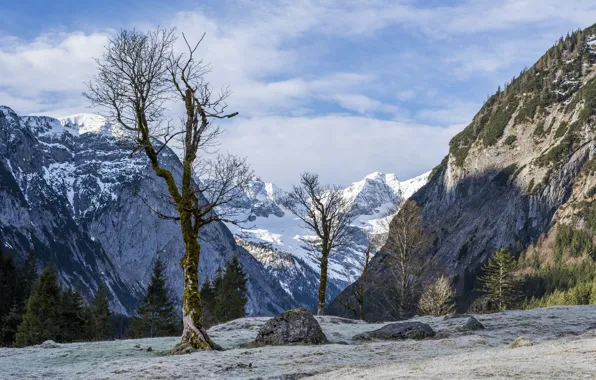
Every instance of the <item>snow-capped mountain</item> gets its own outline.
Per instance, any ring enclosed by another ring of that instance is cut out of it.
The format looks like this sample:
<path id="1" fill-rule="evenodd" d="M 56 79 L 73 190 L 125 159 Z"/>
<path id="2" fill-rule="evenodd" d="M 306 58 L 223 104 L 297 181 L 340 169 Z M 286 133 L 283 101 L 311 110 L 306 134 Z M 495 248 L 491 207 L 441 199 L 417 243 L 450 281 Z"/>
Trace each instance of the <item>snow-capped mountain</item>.
<path id="1" fill-rule="evenodd" d="M 270 274 L 279 280 L 280 284 L 297 303 L 311 308 L 315 306 L 319 277 L 319 263 L 318 254 L 307 249 L 302 242 L 303 238 L 313 234 L 286 208 L 288 193 L 273 184 L 256 180 L 246 189 L 244 198 L 235 205 L 249 217 L 248 226 L 227 225 L 229 229 L 234 233 L 237 243 L 246 249 L 269 270 Z M 330 300 L 360 275 L 364 262 L 364 254 L 367 244 L 367 233 L 383 233 L 395 210 L 395 205 L 408 198 L 427 182 L 429 172 L 407 181 L 399 181 L 395 175 L 375 172 L 343 189 L 343 196 L 350 202 L 352 211 L 357 216 L 353 224 L 356 241 L 353 247 L 342 250 L 330 256 L 327 295 Z"/>
<path id="2" fill-rule="evenodd" d="M 41 262 L 54 261 L 64 285 L 76 287 L 88 296 L 93 294 L 100 284 L 107 286 L 114 312 L 130 313 L 136 307 L 149 278 L 154 260 L 159 254 L 166 262 L 170 283 L 180 296 L 182 288 L 182 279 L 179 261 L 184 249 L 179 227 L 173 222 L 159 219 L 145 203 L 164 212 L 168 211 L 160 199 L 168 192 L 165 184 L 153 174 L 145 157 L 139 154 L 130 158 L 131 147 L 124 131 L 109 124 L 100 116 L 83 114 L 61 119 L 45 117 L 21 117 L 7 107 L 0 107 L 0 244 L 12 250 L 21 258 L 34 248 Z M 208 225 L 209 240 L 201 243 L 200 277 L 213 276 L 219 266 L 234 255 L 238 256 L 248 276 L 248 297 L 247 312 L 252 315 L 272 315 L 293 306 L 291 299 L 260 262 L 235 243 L 234 238 L 224 224 Z M 163 165 L 179 177 L 182 169 L 179 159 L 173 151 L 165 148 L 160 155 Z"/>

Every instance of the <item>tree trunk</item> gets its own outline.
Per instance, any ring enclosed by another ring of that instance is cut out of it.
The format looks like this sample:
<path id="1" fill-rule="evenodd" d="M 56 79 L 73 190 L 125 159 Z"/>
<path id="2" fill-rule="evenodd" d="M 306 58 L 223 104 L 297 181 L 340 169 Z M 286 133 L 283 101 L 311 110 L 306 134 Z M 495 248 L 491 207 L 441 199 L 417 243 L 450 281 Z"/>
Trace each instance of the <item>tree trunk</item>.
<path id="1" fill-rule="evenodd" d="M 183 323 L 183 331 L 180 346 L 189 345 L 193 348 L 199 350 L 210 350 L 215 348 L 215 345 L 201 325 L 202 312 L 202 308 L 199 290 L 198 277 L 198 268 L 200 253 L 200 245 L 197 240 L 197 236 L 192 231 L 185 228 L 184 220 L 182 220 L 183 235 L 185 241 L 186 251 L 180 263 L 181 267 L 184 272 L 184 286 L 182 307 Z"/>
<path id="2" fill-rule="evenodd" d="M 324 252 L 322 254 L 320 270 L 320 284 L 318 294 L 318 298 L 317 315 L 324 315 L 325 299 L 327 278 L 328 262 L 328 253 Z"/>

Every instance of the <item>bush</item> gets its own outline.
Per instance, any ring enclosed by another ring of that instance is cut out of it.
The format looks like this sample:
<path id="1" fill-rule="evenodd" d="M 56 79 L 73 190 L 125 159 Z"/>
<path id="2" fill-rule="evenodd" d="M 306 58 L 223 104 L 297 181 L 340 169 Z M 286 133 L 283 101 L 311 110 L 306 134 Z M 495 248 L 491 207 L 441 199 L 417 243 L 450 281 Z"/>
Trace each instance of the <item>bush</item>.
<path id="1" fill-rule="evenodd" d="M 421 314 L 439 316 L 453 313 L 454 309 L 454 294 L 449 280 L 445 276 L 441 276 L 433 283 L 428 286 L 423 293 L 419 301 L 419 310 Z"/>

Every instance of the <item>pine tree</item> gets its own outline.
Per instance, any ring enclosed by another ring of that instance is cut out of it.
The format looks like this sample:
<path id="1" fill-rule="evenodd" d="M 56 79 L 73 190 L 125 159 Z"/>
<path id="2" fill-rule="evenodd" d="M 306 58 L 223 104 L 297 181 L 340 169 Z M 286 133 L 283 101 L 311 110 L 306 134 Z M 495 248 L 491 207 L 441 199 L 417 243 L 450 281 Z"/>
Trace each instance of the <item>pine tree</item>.
<path id="1" fill-rule="evenodd" d="M 213 298 L 211 302 L 211 306 L 212 324 L 224 323 L 223 317 L 224 318 L 221 314 L 221 308 L 218 307 L 218 302 L 220 298 L 219 295 L 221 293 L 223 285 L 223 271 L 220 265 L 216 271 L 216 275 L 212 282 L 211 286 L 212 292 L 212 296 Z"/>
<path id="2" fill-rule="evenodd" d="M 7 315 L 2 318 L 2 327 L 0 333 L 0 345 L 5 346 L 9 346 L 13 345 L 17 331 L 19 326 L 23 320 L 23 307 L 20 303 L 15 302 Z"/>
<path id="3" fill-rule="evenodd" d="M 502 311 L 509 309 L 515 305 L 519 299 L 520 293 L 520 284 L 514 274 L 516 265 L 516 261 L 509 251 L 505 249 L 496 252 L 493 258 L 489 260 L 487 265 L 483 266 L 484 275 L 478 278 L 482 285 L 482 291 L 488 294 L 495 302 L 499 310 Z"/>
<path id="4" fill-rule="evenodd" d="M 15 339 L 15 346 L 22 347 L 41 343 L 47 339 L 56 340 L 59 336 L 61 315 L 60 311 L 61 303 L 61 291 L 58 281 L 56 269 L 51 263 L 45 268 L 37 281 L 33 284 L 29 298 L 26 305 L 26 309 L 22 322 L 19 326 Z"/>
<path id="5" fill-rule="evenodd" d="M 72 289 L 68 289 L 62 293 L 61 304 L 61 341 L 65 342 L 82 341 L 92 340 L 93 336 L 93 316 L 91 310 L 79 292 Z"/>
<path id="6" fill-rule="evenodd" d="M 93 318 L 93 338 L 100 341 L 107 340 L 111 340 L 113 337 L 110 321 L 110 317 L 111 313 L 109 307 L 109 301 L 107 297 L 106 287 L 100 286 L 92 302 L 91 306 Z"/>
<path id="7" fill-rule="evenodd" d="M 9 253 L 5 253 L 0 249 L 0 294 L 2 295 L 0 298 L 0 319 L 7 315 L 8 315 L 17 297 L 16 293 L 17 273 L 17 269 L 14 260 L 13 255 Z"/>
<path id="8" fill-rule="evenodd" d="M 172 336 L 176 335 L 180 333 L 180 320 L 177 314 L 170 289 L 167 287 L 165 273 L 165 264 L 159 257 L 155 262 L 152 276 L 141 306 L 137 312 L 138 315 L 134 317 L 131 323 L 131 336 L 138 337 L 149 337 Z"/>
<path id="9" fill-rule="evenodd" d="M 37 278 L 36 265 L 36 259 L 33 251 L 30 252 L 25 262 L 20 268 L 15 266 L 13 261 L 13 257 L 11 253 L 3 254 L 0 249 L 0 294 L 3 294 L 0 298 L 0 346 L 10 346 L 14 341 L 17 330 L 19 325 L 22 321 L 22 316 L 25 311 L 25 306 L 30 294 L 31 287 Z"/>
<path id="10" fill-rule="evenodd" d="M 207 277 L 200 290 L 200 293 L 203 306 L 203 311 L 202 322 L 206 329 L 216 324 L 214 312 L 216 303 L 216 293 L 215 289 L 212 285 L 208 277 Z"/>
<path id="11" fill-rule="evenodd" d="M 246 276 L 237 257 L 233 257 L 226 265 L 226 270 L 221 283 L 221 288 L 218 292 L 217 296 L 216 313 L 217 318 L 220 323 L 247 316 L 244 309 L 247 302 L 246 294 L 247 290 L 246 286 L 247 282 Z"/>

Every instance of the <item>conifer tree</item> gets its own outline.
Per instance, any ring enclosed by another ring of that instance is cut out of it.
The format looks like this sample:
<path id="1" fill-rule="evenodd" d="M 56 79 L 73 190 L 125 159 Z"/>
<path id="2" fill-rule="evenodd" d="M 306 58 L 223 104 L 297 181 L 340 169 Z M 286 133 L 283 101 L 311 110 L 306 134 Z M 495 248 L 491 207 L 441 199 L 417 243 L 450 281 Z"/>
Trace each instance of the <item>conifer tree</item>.
<path id="1" fill-rule="evenodd" d="M 206 328 L 208 328 L 216 323 L 214 314 L 216 302 L 216 291 L 211 282 L 209 278 L 207 277 L 200 290 L 201 298 L 203 305 L 203 312 L 202 321 Z M 219 273 L 220 277 L 219 282 L 221 282 L 221 273 Z M 221 272 L 221 268 L 219 268 L 219 272 Z"/>
<path id="2" fill-rule="evenodd" d="M 489 295 L 495 302 L 499 310 L 502 311 L 512 308 L 518 302 L 520 295 L 520 284 L 514 273 L 516 266 L 516 260 L 507 249 L 501 249 L 495 253 L 494 257 L 488 261 L 487 265 L 483 266 L 484 275 L 478 278 L 482 285 L 481 290 Z"/>
<path id="3" fill-rule="evenodd" d="M 221 281 L 221 285 L 217 292 L 216 316 L 219 323 L 224 322 L 239 318 L 246 317 L 245 306 L 247 302 L 246 293 L 247 289 L 246 287 L 247 281 L 246 276 L 237 257 L 233 257 L 226 265 L 226 271 Z"/>
<path id="4" fill-rule="evenodd" d="M 91 310 L 79 292 L 73 289 L 68 289 L 62 293 L 61 302 L 61 331 L 60 340 L 65 342 L 82 341 L 92 340 L 94 338 L 93 323 L 93 316 Z"/>
<path id="5" fill-rule="evenodd" d="M 37 281 L 33 284 L 29 298 L 26 305 L 26 309 L 22 322 L 19 326 L 15 339 L 15 346 L 22 347 L 30 345 L 39 344 L 48 339 L 57 340 L 60 333 L 60 325 L 61 315 L 60 311 L 61 303 L 61 290 L 58 283 L 56 268 L 51 264 L 45 268 Z"/>
<path id="6" fill-rule="evenodd" d="M 22 316 L 25 311 L 25 306 L 26 302 L 29 297 L 31 288 L 37 277 L 35 253 L 31 250 L 24 264 L 20 267 L 16 267 L 13 261 L 13 257 L 11 253 L 3 253 L 0 249 L 0 293 L 3 297 L 0 297 L 0 346 L 10 346 L 14 341 L 18 327 L 22 321 Z"/>
<path id="7" fill-rule="evenodd" d="M 17 269 L 14 260 L 13 255 L 9 253 L 5 253 L 0 249 L 0 294 L 2 295 L 0 298 L 0 319 L 8 314 L 16 299 L 16 295 Z"/>
<path id="8" fill-rule="evenodd" d="M 109 301 L 107 297 L 106 287 L 100 286 L 92 302 L 91 306 L 93 318 L 93 338 L 100 341 L 113 339 L 113 334 L 110 322 L 110 317 L 111 313 L 109 307 Z"/>
<path id="9" fill-rule="evenodd" d="M 133 318 L 131 328 L 131 336 L 138 337 L 148 337 L 171 336 L 176 335 L 180 333 L 180 322 L 172 298 L 172 294 L 166 283 L 165 270 L 165 263 L 158 257 L 154 264 L 153 273 L 141 306 L 137 312 L 138 315 Z"/>

